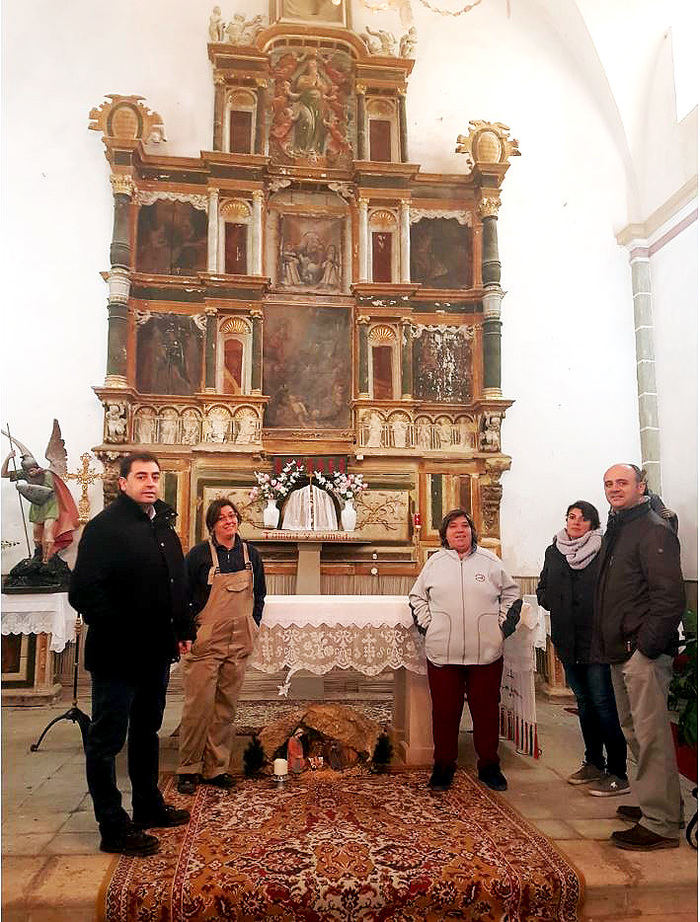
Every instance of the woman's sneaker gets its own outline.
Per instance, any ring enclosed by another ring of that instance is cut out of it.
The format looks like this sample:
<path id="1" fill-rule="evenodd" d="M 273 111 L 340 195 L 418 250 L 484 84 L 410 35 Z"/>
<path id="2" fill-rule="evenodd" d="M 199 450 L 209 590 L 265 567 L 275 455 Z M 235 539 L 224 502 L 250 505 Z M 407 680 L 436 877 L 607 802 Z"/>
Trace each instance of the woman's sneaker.
<path id="1" fill-rule="evenodd" d="M 599 781 L 595 783 L 589 788 L 588 793 L 592 796 L 600 797 L 617 796 L 629 793 L 631 789 L 628 780 L 606 773 Z"/>
<path id="2" fill-rule="evenodd" d="M 567 782 L 573 785 L 580 785 L 600 781 L 604 776 L 605 772 L 593 764 L 584 761 L 579 769 L 568 777 Z"/>

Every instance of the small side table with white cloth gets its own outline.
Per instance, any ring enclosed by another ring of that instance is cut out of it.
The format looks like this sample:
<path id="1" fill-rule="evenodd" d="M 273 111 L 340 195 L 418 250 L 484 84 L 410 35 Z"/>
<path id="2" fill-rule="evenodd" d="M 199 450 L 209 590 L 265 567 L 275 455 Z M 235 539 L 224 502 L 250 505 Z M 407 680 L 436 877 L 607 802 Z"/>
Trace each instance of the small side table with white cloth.
<path id="1" fill-rule="evenodd" d="M 3 635 L 18 634 L 35 634 L 37 638 L 33 687 L 8 687 L 2 689 L 2 703 L 15 705 L 24 704 L 36 705 L 53 701 L 57 698 L 61 690 L 60 684 L 54 682 L 54 667 L 52 653 L 60 653 L 68 643 L 74 640 L 76 613 L 69 603 L 67 592 L 47 593 L 2 593 L 1 631 Z"/>
<path id="2" fill-rule="evenodd" d="M 352 668 L 365 675 L 376 675 L 388 668 L 394 671 L 394 703 L 393 726 L 398 738 L 400 755 L 407 764 L 426 765 L 431 763 L 433 754 L 431 707 L 423 640 L 416 628 L 406 596 L 273 596 L 267 596 L 257 644 L 249 665 L 268 674 L 289 670 L 279 694 L 287 695 L 293 675 L 302 669 L 320 676 L 336 668 Z M 508 697 L 503 703 L 506 715 L 503 726 L 520 727 L 520 719 L 533 729 L 531 735 L 536 741 L 536 724 L 534 698 L 534 662 L 531 629 L 524 625 L 505 644 L 504 680 Z"/>

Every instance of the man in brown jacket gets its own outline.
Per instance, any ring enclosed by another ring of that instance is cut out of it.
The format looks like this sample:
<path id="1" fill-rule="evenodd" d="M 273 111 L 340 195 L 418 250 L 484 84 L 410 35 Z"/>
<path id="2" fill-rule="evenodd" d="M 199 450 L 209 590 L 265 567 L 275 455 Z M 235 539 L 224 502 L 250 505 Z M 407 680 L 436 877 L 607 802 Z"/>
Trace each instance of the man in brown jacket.
<path id="1" fill-rule="evenodd" d="M 612 842 L 621 849 L 642 850 L 677 847 L 682 824 L 680 787 L 667 710 L 668 689 L 671 680 L 673 655 L 677 647 L 678 629 L 685 603 L 679 543 L 671 528 L 650 506 L 640 470 L 631 464 L 616 464 L 604 474 L 604 490 L 612 510 L 600 555 L 592 651 L 597 661 L 610 663 L 620 723 L 639 767 L 633 788 L 640 805 L 618 807 L 619 817 L 636 822 L 632 829 L 612 833 Z"/>

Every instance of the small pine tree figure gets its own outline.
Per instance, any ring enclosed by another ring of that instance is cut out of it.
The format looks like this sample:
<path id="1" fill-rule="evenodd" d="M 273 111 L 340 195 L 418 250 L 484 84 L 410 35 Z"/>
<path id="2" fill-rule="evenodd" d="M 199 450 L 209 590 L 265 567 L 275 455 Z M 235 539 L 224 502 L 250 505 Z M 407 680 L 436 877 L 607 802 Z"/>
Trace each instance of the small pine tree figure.
<path id="1" fill-rule="evenodd" d="M 252 777 L 260 771 L 265 760 L 265 756 L 263 748 L 257 735 L 254 735 L 243 754 L 244 773 L 246 777 Z"/>
<path id="2" fill-rule="evenodd" d="M 386 771 L 391 761 L 393 753 L 393 746 L 387 733 L 381 733 L 377 740 L 372 758 L 372 766 L 374 771 L 380 773 Z"/>

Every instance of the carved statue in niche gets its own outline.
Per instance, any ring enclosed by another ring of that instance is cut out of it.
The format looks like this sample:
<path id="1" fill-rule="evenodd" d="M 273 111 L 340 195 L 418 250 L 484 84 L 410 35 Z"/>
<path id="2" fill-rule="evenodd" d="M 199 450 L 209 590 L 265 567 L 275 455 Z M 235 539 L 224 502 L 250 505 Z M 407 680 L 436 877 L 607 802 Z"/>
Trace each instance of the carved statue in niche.
<path id="1" fill-rule="evenodd" d="M 249 444 L 256 441 L 257 415 L 252 411 L 243 411 L 236 417 L 237 429 L 235 440 L 235 444 Z"/>
<path id="2" fill-rule="evenodd" d="M 174 444 L 178 441 L 177 436 L 178 420 L 176 412 L 173 410 L 165 409 L 162 413 L 159 419 L 160 432 L 158 442 L 165 444 Z"/>
<path id="3" fill-rule="evenodd" d="M 145 444 L 152 444 L 155 440 L 155 427 L 156 423 L 154 411 L 148 407 L 138 412 L 135 427 L 135 441 Z"/>
<path id="4" fill-rule="evenodd" d="M 482 429 L 480 433 L 480 447 L 482 451 L 489 452 L 496 452 L 500 451 L 500 433 L 501 417 L 497 414 L 492 414 L 483 416 Z"/>
<path id="5" fill-rule="evenodd" d="M 200 439 L 200 419 L 190 411 L 185 411 L 182 418 L 182 442 L 189 445 L 196 444 Z"/>
<path id="6" fill-rule="evenodd" d="M 391 428 L 394 447 L 399 448 L 403 448 L 407 447 L 407 438 L 409 426 L 409 422 L 406 418 L 400 417 L 396 417 L 391 420 Z"/>
<path id="7" fill-rule="evenodd" d="M 301 161 L 339 166 L 350 163 L 352 156 L 348 127 L 352 65 L 347 53 L 340 51 L 326 52 L 294 51 L 286 50 L 272 54 L 272 73 L 274 88 L 271 105 L 273 115 L 270 130 L 270 148 L 273 162 L 287 163 Z"/>
<path id="8" fill-rule="evenodd" d="M 371 411 L 365 414 L 364 422 L 367 428 L 367 438 L 366 447 L 371 448 L 380 447 L 381 443 L 383 427 L 383 419 L 378 413 Z"/>
<path id="9" fill-rule="evenodd" d="M 127 423 L 127 409 L 125 405 L 117 403 L 107 403 L 105 406 L 105 441 L 119 443 L 126 441 Z"/>

